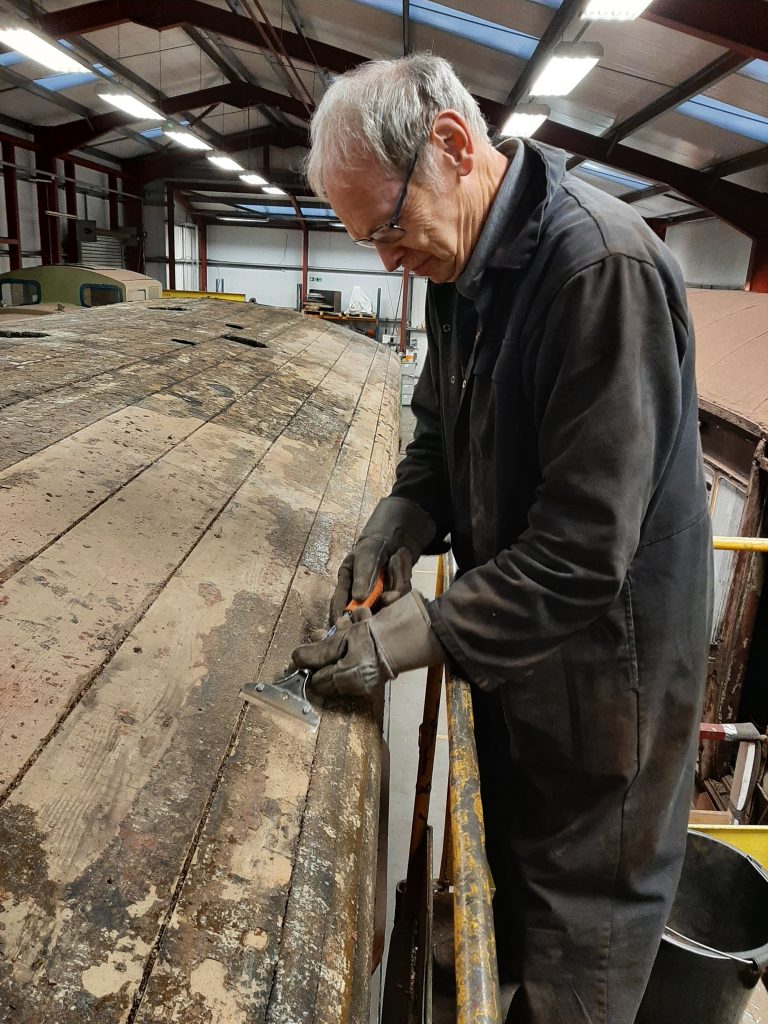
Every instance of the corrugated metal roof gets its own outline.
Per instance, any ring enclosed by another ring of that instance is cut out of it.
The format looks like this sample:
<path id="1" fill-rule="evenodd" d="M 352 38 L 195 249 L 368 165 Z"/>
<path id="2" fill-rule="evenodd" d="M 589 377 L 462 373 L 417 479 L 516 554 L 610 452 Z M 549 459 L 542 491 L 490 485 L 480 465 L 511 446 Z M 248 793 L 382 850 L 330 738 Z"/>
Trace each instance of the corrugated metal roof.
<path id="1" fill-rule="evenodd" d="M 768 432 L 768 294 L 722 290 L 688 289 L 688 300 L 696 332 L 697 356 L 697 378 L 700 398 L 718 406 L 754 425 L 757 432 Z"/>

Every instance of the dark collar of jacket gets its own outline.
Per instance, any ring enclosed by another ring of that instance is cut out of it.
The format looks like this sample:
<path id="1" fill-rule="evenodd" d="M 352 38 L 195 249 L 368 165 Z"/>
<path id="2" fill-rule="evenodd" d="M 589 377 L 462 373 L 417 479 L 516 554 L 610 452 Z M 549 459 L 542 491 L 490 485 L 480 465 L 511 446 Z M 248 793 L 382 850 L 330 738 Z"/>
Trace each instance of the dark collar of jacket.
<path id="1" fill-rule="evenodd" d="M 524 269 L 531 260 L 538 245 L 542 227 L 547 210 L 565 174 L 566 153 L 533 140 L 521 140 L 524 147 L 524 161 L 521 176 L 524 180 L 521 188 L 517 188 L 506 199 L 509 208 L 505 212 L 505 226 L 498 243 L 489 256 L 486 266 L 496 269 Z M 498 147 L 502 153 L 516 144 L 513 140 Z M 503 199 L 498 194 L 494 203 Z"/>

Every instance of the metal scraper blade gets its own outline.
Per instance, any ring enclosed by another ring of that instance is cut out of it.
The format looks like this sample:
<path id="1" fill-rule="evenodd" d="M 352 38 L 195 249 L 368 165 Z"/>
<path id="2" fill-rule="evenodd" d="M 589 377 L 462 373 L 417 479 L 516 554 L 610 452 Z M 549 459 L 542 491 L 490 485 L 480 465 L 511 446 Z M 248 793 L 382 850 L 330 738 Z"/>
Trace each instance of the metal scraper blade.
<path id="1" fill-rule="evenodd" d="M 312 673 L 306 669 L 300 669 L 272 683 L 268 683 L 252 681 L 244 684 L 239 693 L 245 699 L 256 704 L 264 703 L 283 712 L 304 723 L 311 732 L 316 732 L 320 722 L 320 713 L 309 700 L 306 693 L 306 687 Z"/>

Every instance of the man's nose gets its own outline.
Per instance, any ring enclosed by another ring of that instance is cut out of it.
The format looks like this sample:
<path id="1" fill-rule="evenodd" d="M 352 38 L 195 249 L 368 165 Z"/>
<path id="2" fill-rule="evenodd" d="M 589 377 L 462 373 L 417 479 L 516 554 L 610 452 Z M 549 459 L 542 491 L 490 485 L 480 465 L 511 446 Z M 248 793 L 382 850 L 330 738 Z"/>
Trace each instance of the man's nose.
<path id="1" fill-rule="evenodd" d="M 403 246 L 383 243 L 376 243 L 376 249 L 380 259 L 386 270 L 390 272 L 397 270 L 401 265 L 405 252 Z"/>

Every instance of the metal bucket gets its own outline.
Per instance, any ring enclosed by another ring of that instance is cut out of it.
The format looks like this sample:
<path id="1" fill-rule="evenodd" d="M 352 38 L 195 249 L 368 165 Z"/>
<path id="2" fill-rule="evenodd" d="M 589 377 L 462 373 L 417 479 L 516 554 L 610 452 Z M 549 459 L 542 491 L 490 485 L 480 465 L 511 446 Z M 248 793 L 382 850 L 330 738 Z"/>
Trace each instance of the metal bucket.
<path id="1" fill-rule="evenodd" d="M 768 964 L 768 875 L 757 861 L 730 846 L 700 833 L 689 832 L 681 879 L 665 932 L 635 1024 L 740 1024 L 751 991 L 760 980 Z"/>

